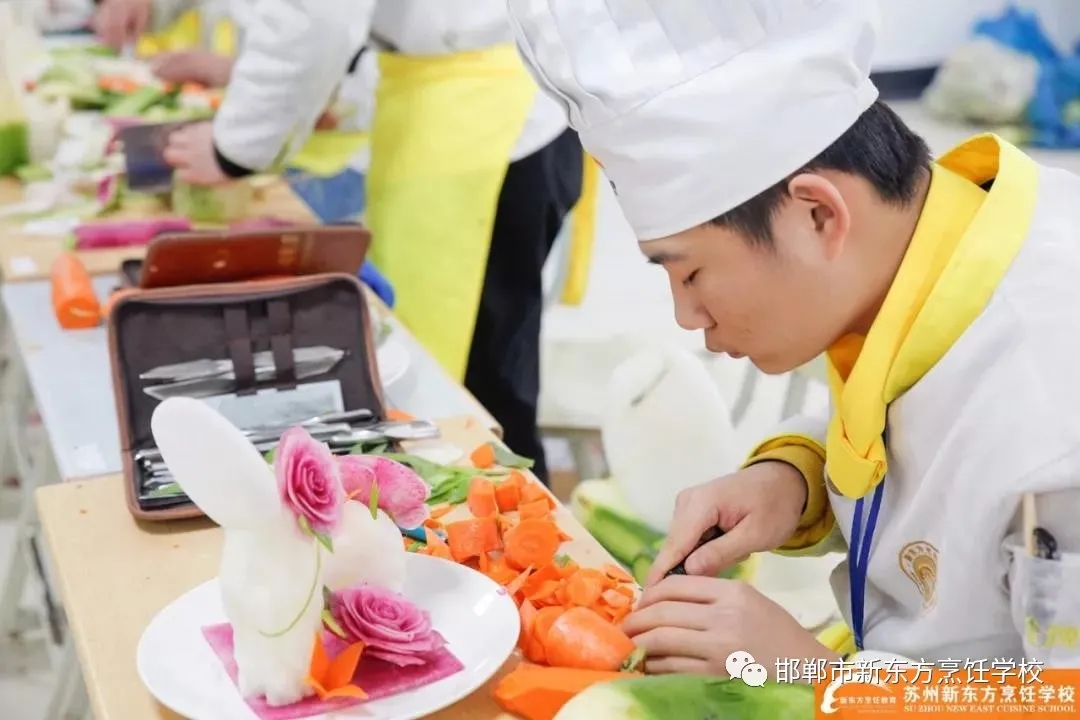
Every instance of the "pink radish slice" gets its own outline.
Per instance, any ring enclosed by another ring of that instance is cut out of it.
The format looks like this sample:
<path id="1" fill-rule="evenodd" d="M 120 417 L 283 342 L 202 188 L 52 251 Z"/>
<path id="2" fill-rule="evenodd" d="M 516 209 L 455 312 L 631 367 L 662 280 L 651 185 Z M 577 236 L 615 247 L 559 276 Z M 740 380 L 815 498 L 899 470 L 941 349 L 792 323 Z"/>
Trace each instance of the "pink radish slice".
<path id="1" fill-rule="evenodd" d="M 192 225 L 188 220 L 181 218 L 163 218 L 148 220 L 123 220 L 88 223 L 78 226 L 74 232 L 76 240 L 75 249 L 80 250 L 88 250 L 146 245 L 158 234 L 173 232 L 186 232 L 192 230 Z"/>

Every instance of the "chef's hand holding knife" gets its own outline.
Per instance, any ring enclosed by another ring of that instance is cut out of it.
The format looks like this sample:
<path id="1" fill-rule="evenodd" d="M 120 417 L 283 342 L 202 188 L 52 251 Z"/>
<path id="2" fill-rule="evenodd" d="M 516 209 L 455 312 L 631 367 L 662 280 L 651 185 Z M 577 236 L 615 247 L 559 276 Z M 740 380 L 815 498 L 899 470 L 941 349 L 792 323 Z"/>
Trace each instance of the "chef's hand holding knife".
<path id="1" fill-rule="evenodd" d="M 727 676 L 726 661 L 732 652 L 747 652 L 773 676 L 777 658 L 836 660 L 837 656 L 823 646 L 787 612 L 746 583 L 716 577 L 754 553 L 774 550 L 789 540 L 797 528 L 807 499 L 807 485 L 800 472 L 786 463 L 769 460 L 687 490 L 678 496 L 670 533 L 656 560 L 637 609 L 624 621 L 624 629 L 646 653 L 646 671 L 652 673 L 698 673 Z"/>

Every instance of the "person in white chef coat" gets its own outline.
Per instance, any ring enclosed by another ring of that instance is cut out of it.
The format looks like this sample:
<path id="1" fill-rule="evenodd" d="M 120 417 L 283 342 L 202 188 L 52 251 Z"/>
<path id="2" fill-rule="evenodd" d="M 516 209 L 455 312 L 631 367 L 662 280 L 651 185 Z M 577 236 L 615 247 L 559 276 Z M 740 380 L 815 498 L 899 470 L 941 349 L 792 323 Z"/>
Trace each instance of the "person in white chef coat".
<path id="1" fill-rule="evenodd" d="M 546 480 L 546 463 L 537 425 L 540 321 L 543 304 L 542 269 L 567 214 L 582 193 L 584 155 L 560 105 L 540 90 L 515 52 L 504 0 L 262 0 L 247 7 L 239 56 L 231 67 L 226 96 L 213 122 L 196 124 L 174 133 L 165 154 L 183 181 L 211 185 L 276 167 L 306 141 L 356 51 L 365 44 L 378 52 L 378 78 L 372 119 L 365 219 L 374 236 L 369 258 L 395 288 L 395 313 L 454 379 L 461 380 L 503 427 L 505 441 L 516 452 L 534 459 L 536 474 Z M 149 16 L 167 16 L 177 0 L 155 0 Z M 144 4 L 148 0 L 105 0 Z"/>
<path id="2" fill-rule="evenodd" d="M 647 259 L 668 275 L 678 323 L 703 333 L 708 349 L 750 359 L 765 373 L 788 373 L 824 353 L 831 385 L 831 418 L 794 418 L 756 448 L 743 470 L 681 493 L 669 537 L 639 606 L 624 626 L 647 653 L 649 671 L 723 673 L 731 652 L 747 651 L 768 668 L 778 660 L 884 657 L 915 660 L 1035 659 L 1051 665 L 1080 666 L 1080 308 L 1080 177 L 1041 165 L 998 137 L 980 134 L 933 161 L 925 143 L 880 99 L 870 77 L 877 9 L 869 0 L 736 0 L 720 3 L 673 0 L 544 2 L 509 0 L 520 51 L 540 82 L 562 100 L 585 148 L 603 165 Z M 713 577 L 749 553 L 774 550 L 805 554 L 844 549 L 849 557 L 835 572 L 832 585 L 853 636 L 848 647 L 827 647 L 750 586 Z M 726 534 L 695 550 L 703 533 L 715 525 Z M 685 557 L 688 576 L 662 576 Z"/>

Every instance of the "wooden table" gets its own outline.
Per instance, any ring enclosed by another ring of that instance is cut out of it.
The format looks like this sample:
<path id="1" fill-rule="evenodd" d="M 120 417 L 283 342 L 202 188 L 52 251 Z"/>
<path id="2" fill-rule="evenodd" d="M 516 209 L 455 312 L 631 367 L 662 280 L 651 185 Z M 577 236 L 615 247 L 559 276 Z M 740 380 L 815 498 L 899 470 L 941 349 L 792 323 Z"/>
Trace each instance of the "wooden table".
<path id="1" fill-rule="evenodd" d="M 157 703 L 138 680 L 135 662 L 136 646 L 143 631 L 155 614 L 184 592 L 217 575 L 222 532 L 207 521 L 142 524 L 133 521 L 126 508 L 120 475 L 42 488 L 36 493 L 39 513 L 96 720 L 176 720 L 178 716 Z M 557 523 L 574 538 L 563 549 L 583 565 L 599 565 L 612 559 L 563 506 L 557 511 Z M 432 717 L 441 720 L 491 720 L 501 713 L 491 697 L 495 678 L 471 696 Z M 456 418 L 440 422 L 444 439 L 468 451 L 494 437 L 475 420 Z M 512 657 L 496 677 L 503 675 L 518 661 Z"/>
<path id="2" fill-rule="evenodd" d="M 66 249 L 67 238 L 60 236 L 50 236 L 26 233 L 20 224 L 0 219 L 0 276 L 5 281 L 23 281 L 47 278 L 51 264 L 58 254 Z M 308 207 L 292 192 L 285 178 L 281 178 L 259 190 L 249 212 L 252 217 L 269 216 L 301 223 L 308 223 L 316 221 Z M 142 258 L 146 252 L 144 246 L 78 252 L 79 257 L 92 275 L 115 274 L 124 260 Z M 112 213 L 105 219 L 138 219 L 175 216 L 163 207 L 159 210 L 149 210 L 144 204 Z M 22 188 L 12 180 L 0 180 L 0 205 L 21 202 Z"/>

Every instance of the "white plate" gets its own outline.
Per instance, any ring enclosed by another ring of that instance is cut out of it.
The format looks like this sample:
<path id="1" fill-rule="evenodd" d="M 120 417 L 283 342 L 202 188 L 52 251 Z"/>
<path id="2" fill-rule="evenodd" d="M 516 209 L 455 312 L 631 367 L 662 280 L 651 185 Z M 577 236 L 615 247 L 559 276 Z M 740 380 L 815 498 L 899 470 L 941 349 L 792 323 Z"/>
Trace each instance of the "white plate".
<path id="1" fill-rule="evenodd" d="M 433 625 L 446 638 L 449 648 L 465 668 L 444 679 L 415 690 L 335 712 L 334 719 L 361 718 L 368 720 L 409 720 L 425 717 L 462 699 L 481 687 L 504 663 L 516 646 L 520 624 L 517 608 L 505 591 L 485 576 L 465 566 L 432 557 L 409 554 L 405 595 L 431 614 Z M 157 614 L 141 636 L 137 651 L 137 669 L 142 682 L 156 699 L 171 710 L 190 720 L 251 720 L 256 719 L 201 632 L 203 627 L 226 621 L 216 578 L 184 594 Z M 321 715 L 315 720 L 327 720 L 331 716 Z"/>
<path id="2" fill-rule="evenodd" d="M 383 387 L 387 392 L 405 376 L 410 366 L 410 357 L 407 347 L 391 336 L 384 341 L 377 351 L 377 363 Z"/>

